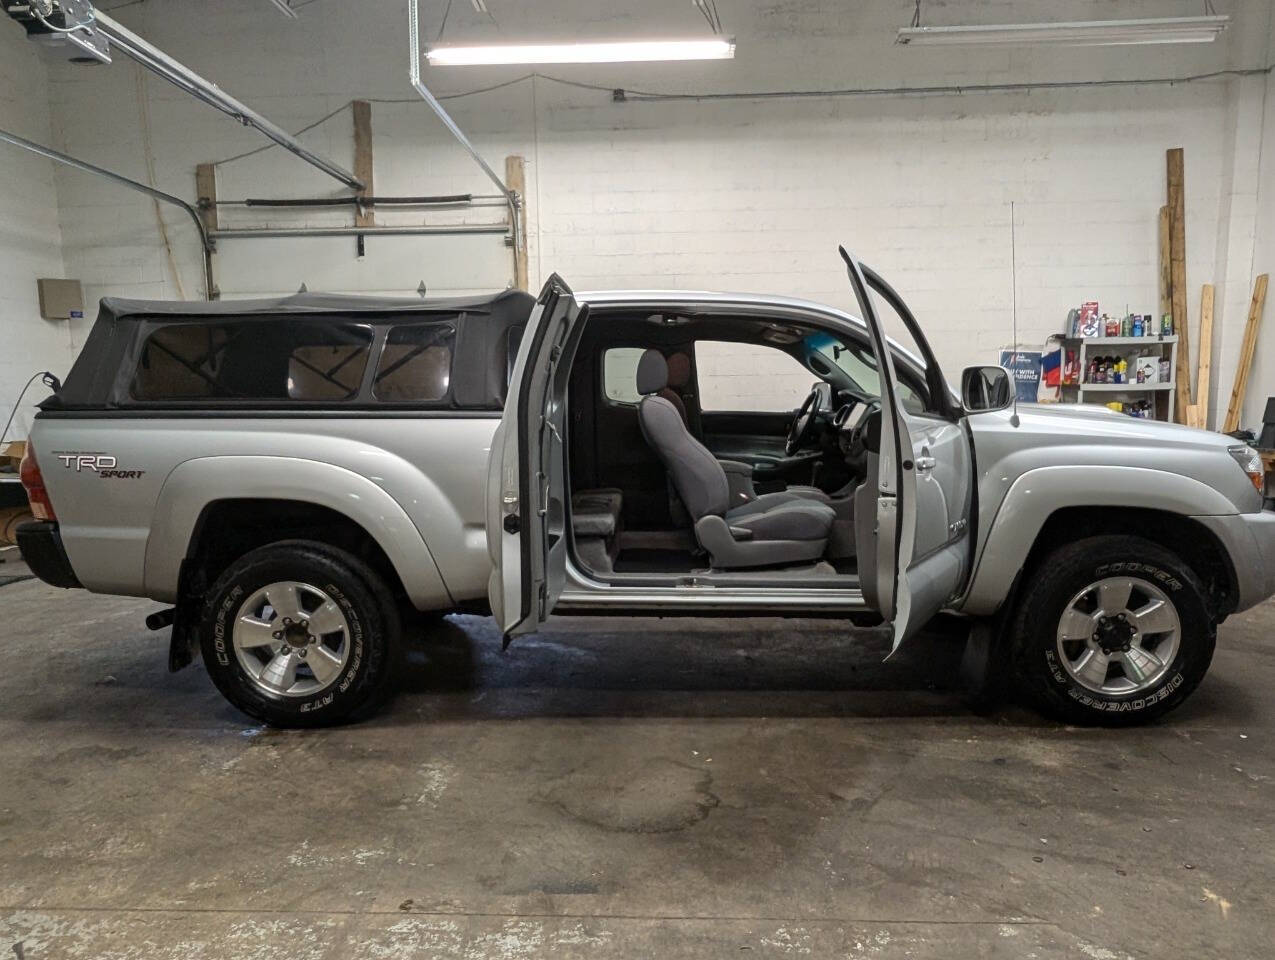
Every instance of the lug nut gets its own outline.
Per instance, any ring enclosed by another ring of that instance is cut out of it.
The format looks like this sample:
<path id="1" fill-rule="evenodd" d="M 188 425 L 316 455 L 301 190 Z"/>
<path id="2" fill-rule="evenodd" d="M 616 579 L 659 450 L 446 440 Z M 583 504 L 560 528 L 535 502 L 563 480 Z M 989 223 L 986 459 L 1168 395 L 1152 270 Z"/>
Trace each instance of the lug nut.
<path id="1" fill-rule="evenodd" d="M 306 649 L 303 647 L 296 649 L 297 656 L 303 660 L 306 656 Z"/>
<path id="2" fill-rule="evenodd" d="M 292 620 L 288 617 L 284 617 L 282 621 L 284 625 L 292 625 Z"/>
<path id="3" fill-rule="evenodd" d="M 282 631 L 276 631 L 272 633 L 272 637 L 277 640 L 281 640 L 283 636 Z"/>

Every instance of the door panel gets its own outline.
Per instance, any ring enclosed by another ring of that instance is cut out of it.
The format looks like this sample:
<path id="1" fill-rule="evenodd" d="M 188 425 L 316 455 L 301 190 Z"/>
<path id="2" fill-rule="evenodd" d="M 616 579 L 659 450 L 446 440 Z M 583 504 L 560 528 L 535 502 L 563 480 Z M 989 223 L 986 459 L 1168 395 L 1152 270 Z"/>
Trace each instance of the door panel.
<path id="1" fill-rule="evenodd" d="M 545 285 L 530 318 L 517 356 L 501 423 L 494 438 L 488 475 L 488 545 L 493 564 L 488 594 L 494 614 L 506 638 L 536 630 L 549 613 L 565 585 L 567 498 L 565 437 L 567 383 L 571 362 L 588 309 L 579 307 L 568 286 L 555 273 Z"/>
<path id="2" fill-rule="evenodd" d="M 878 589 L 882 616 L 894 626 L 892 651 L 921 628 L 958 593 L 968 574 L 968 540 L 974 481 L 969 439 L 962 422 L 934 413 L 911 413 L 900 401 L 901 393 L 893 354 L 872 301 L 861 266 L 842 247 L 841 252 L 869 332 L 882 381 L 882 431 L 878 506 Z M 893 291 L 874 280 L 874 287 L 893 306 L 919 340 L 919 332 L 905 306 Z"/>

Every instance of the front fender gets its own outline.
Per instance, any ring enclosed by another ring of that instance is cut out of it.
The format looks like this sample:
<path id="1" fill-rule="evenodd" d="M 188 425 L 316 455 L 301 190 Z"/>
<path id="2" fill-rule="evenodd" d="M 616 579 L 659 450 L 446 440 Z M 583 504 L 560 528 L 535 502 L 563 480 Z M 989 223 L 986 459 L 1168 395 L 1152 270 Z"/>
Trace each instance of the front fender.
<path id="1" fill-rule="evenodd" d="M 384 489 L 359 474 L 332 464 L 299 458 L 263 456 L 215 456 L 184 461 L 169 474 L 159 494 L 145 552 L 144 579 L 147 595 L 166 602 L 176 602 L 179 572 L 200 515 L 211 502 L 228 499 L 264 499 L 301 501 L 329 508 L 359 524 L 378 543 L 396 569 L 414 605 L 421 609 L 443 608 L 453 603 L 425 540 L 404 510 Z"/>
<path id="2" fill-rule="evenodd" d="M 1071 507 L 1138 507 L 1188 516 L 1236 514 L 1236 506 L 1216 489 L 1190 477 L 1148 468 L 1110 465 L 1048 466 L 1027 471 L 1013 482 L 997 509 L 978 553 L 967 591 L 954 607 L 973 615 L 990 615 L 1000 607 L 1048 517 L 1059 509 Z"/>

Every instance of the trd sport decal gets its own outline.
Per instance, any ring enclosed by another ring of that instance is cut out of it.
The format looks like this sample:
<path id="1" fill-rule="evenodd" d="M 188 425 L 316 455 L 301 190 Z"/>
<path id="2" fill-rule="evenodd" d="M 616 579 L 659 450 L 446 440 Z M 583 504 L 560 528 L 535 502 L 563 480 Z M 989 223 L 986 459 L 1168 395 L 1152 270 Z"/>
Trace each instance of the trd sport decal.
<path id="1" fill-rule="evenodd" d="M 54 456 L 62 462 L 63 466 L 78 473 L 91 472 L 104 479 L 138 479 L 144 475 L 145 470 L 118 469 L 118 462 L 115 456 L 101 453 L 55 452 Z"/>

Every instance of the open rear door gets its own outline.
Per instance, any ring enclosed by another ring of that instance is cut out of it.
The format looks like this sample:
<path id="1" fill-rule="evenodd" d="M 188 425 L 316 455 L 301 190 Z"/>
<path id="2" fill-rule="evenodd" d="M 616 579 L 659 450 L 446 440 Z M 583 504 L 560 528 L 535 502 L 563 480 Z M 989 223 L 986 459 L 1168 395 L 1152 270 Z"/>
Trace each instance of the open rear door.
<path id="1" fill-rule="evenodd" d="M 875 573 L 881 616 L 894 627 L 892 653 L 902 641 L 915 634 L 961 590 L 969 573 L 969 520 L 972 509 L 974 477 L 970 440 L 959 413 L 942 397 L 934 409 L 913 414 L 901 403 L 898 376 L 891 349 L 868 289 L 869 281 L 861 264 L 841 248 L 880 372 L 882 409 L 877 508 L 877 569 Z M 894 291 L 872 273 L 872 283 L 901 315 L 937 375 L 931 378 L 931 391 L 946 388 L 930 350 L 910 313 Z"/>
<path id="2" fill-rule="evenodd" d="M 488 471 L 487 540 L 493 565 L 488 592 L 493 614 L 506 638 L 538 630 L 561 593 L 565 580 L 566 538 L 566 388 L 571 361 L 586 314 L 562 279 L 554 273 L 545 284 L 529 318 L 514 366 L 502 418 L 493 440 Z"/>

